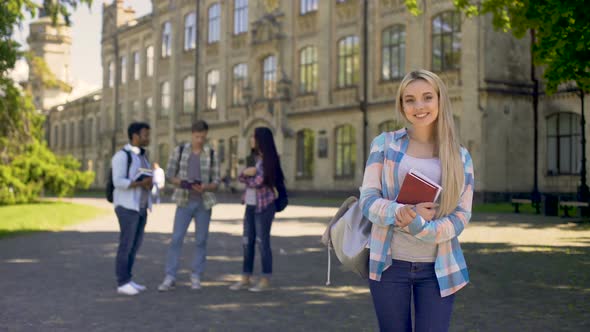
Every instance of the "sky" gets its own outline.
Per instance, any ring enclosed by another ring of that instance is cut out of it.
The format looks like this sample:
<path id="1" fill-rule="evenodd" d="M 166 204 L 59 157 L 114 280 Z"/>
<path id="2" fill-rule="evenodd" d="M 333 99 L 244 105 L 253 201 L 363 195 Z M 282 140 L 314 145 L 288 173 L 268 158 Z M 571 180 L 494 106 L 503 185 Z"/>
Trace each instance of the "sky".
<path id="1" fill-rule="evenodd" d="M 71 73 L 73 90 L 68 99 L 71 100 L 90 92 L 101 88 L 102 71 L 100 55 L 101 55 L 101 48 L 100 44 L 102 25 L 102 3 L 110 4 L 113 0 L 94 0 L 90 9 L 85 5 L 78 7 L 71 17 L 72 23 L 71 31 L 72 35 L 71 62 Z M 151 0 L 124 0 L 125 7 L 132 7 L 136 12 L 136 17 L 141 17 L 151 12 Z M 27 14 L 27 18 L 21 28 L 15 28 L 14 39 L 21 44 L 24 49 L 28 48 L 26 41 L 29 31 L 30 15 Z M 18 81 L 26 80 L 28 76 L 28 67 L 25 61 L 18 61 L 12 74 L 13 78 Z M 36 0 L 37 3 L 41 3 L 41 0 Z"/>

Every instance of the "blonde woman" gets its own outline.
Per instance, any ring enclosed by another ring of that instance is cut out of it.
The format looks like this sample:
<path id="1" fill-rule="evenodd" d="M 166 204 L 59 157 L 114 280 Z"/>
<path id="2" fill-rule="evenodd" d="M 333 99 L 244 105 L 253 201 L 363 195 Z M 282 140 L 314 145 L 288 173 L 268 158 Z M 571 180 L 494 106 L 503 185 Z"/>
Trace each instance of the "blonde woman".
<path id="1" fill-rule="evenodd" d="M 373 140 L 369 158 L 366 165 L 361 191 L 360 202 L 363 213 L 373 224 L 370 244 L 369 283 L 375 309 L 381 331 L 412 331 L 411 312 L 412 295 L 415 311 L 415 331 L 448 331 L 455 293 L 469 282 L 466 264 L 457 238 L 470 220 L 474 183 L 473 166 L 471 157 L 467 150 L 460 145 L 454 129 L 451 105 L 446 86 L 436 74 L 425 70 L 417 70 L 406 75 L 399 86 L 395 107 L 410 124 L 409 128 L 379 135 Z M 410 169 L 416 169 L 443 187 L 439 203 L 421 203 L 414 206 L 396 203 L 396 199 L 404 178 Z"/>

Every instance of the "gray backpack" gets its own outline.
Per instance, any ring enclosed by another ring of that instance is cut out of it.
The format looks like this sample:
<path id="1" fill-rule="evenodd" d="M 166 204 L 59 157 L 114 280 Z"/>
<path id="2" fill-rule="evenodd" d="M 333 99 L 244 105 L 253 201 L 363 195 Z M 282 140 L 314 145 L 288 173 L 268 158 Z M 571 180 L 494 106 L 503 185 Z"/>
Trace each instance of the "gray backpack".
<path id="1" fill-rule="evenodd" d="M 370 238 L 372 223 L 363 216 L 357 197 L 352 196 L 345 200 L 327 227 L 322 237 L 322 241 L 328 248 L 328 272 L 326 285 L 330 285 L 331 258 L 330 251 L 333 250 L 341 263 L 344 269 L 352 272 L 365 279 L 369 278 L 369 250 L 368 246 Z"/>

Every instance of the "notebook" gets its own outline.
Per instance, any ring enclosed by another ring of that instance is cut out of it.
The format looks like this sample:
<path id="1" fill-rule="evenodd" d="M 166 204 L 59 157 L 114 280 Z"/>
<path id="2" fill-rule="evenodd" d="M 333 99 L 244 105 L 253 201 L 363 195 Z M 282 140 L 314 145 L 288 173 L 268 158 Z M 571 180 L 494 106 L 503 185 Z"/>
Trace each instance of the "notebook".
<path id="1" fill-rule="evenodd" d="M 415 204 L 427 202 L 435 202 L 438 198 L 443 188 L 417 170 L 411 169 L 405 177 L 396 201 L 403 204 Z"/>

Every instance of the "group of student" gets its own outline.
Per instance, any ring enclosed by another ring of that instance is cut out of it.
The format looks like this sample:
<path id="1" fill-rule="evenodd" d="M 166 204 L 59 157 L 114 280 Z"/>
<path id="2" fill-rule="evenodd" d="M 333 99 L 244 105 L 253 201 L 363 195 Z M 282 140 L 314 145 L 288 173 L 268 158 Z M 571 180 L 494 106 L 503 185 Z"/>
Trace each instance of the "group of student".
<path id="1" fill-rule="evenodd" d="M 474 187 L 473 164 L 470 154 L 460 143 L 455 131 L 450 100 L 445 83 L 435 74 L 425 70 L 416 70 L 407 74 L 400 83 L 395 102 L 396 109 L 408 122 L 408 128 L 380 134 L 372 142 L 363 177 L 359 200 L 364 216 L 372 222 L 369 265 L 369 286 L 380 331 L 448 331 L 455 294 L 469 282 L 469 276 L 458 238 L 470 219 Z M 208 127 L 204 121 L 197 121 L 192 128 L 192 141 L 176 148 L 168 161 L 166 177 L 175 187 L 173 198 L 177 206 L 171 243 L 167 255 L 164 280 L 158 289 L 166 292 L 174 287 L 181 246 L 191 219 L 196 221 L 196 250 L 192 268 L 191 283 L 193 289 L 199 289 L 206 261 L 206 249 L 211 210 L 216 201 L 214 193 L 220 182 L 218 160 L 206 142 Z M 276 186 L 284 180 L 272 133 L 268 128 L 258 127 L 250 141 L 256 164 L 243 170 L 238 178 L 246 187 L 243 197 L 245 207 L 242 279 L 229 288 L 233 290 L 246 289 L 260 291 L 269 289 L 272 270 L 272 253 L 270 243 L 270 231 L 275 212 Z M 128 177 L 140 167 L 149 167 L 144 148 L 149 144 L 149 124 L 135 123 L 129 126 L 130 143 L 123 148 L 131 152 L 133 160 L 126 174 L 125 153 L 119 152 L 112 158 L 115 208 L 121 231 L 116 267 L 119 294 L 134 295 L 146 288 L 132 281 L 132 268 L 136 253 L 141 244 L 148 211 L 151 205 L 150 192 L 153 184 L 150 178 L 133 182 Z M 405 175 L 413 168 L 427 175 L 443 188 L 439 201 L 408 205 L 397 203 L 396 198 Z M 256 285 L 251 283 L 256 242 L 259 246 L 263 274 Z M 412 322 L 412 304 L 415 314 Z"/>
<path id="2" fill-rule="evenodd" d="M 217 202 L 215 192 L 220 184 L 219 164 L 216 152 L 207 144 L 208 124 L 200 119 L 192 125 L 191 141 L 177 146 L 170 156 L 164 178 L 175 187 L 171 198 L 176 205 L 171 242 L 167 252 L 164 279 L 158 287 L 158 291 L 169 291 L 175 287 L 182 245 L 191 221 L 195 221 L 195 250 L 192 264 L 191 289 L 201 289 L 201 278 L 206 268 L 207 244 L 212 208 Z M 243 169 L 238 179 L 246 186 L 242 199 L 246 206 L 244 221 L 244 260 L 241 280 L 229 288 L 233 290 L 247 289 L 257 292 L 269 289 L 272 272 L 272 253 L 270 243 L 270 231 L 275 212 L 276 187 L 284 183 L 284 177 L 271 130 L 265 127 L 257 127 L 250 141 L 253 156 L 253 165 Z M 129 125 L 128 130 L 129 143 L 112 157 L 113 203 L 120 227 L 119 243 L 116 260 L 117 293 L 125 295 L 135 295 L 147 289 L 133 280 L 132 271 L 136 255 L 141 245 L 147 220 L 147 213 L 152 207 L 152 190 L 163 188 L 156 169 L 153 176 L 133 180 L 139 171 L 150 167 L 145 148 L 150 144 L 150 127 L 147 123 L 136 122 Z M 255 253 L 255 245 L 258 241 L 262 265 L 262 275 L 256 284 L 251 283 Z"/>

